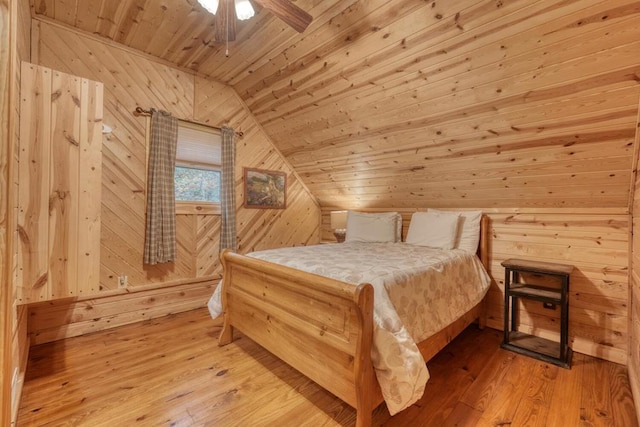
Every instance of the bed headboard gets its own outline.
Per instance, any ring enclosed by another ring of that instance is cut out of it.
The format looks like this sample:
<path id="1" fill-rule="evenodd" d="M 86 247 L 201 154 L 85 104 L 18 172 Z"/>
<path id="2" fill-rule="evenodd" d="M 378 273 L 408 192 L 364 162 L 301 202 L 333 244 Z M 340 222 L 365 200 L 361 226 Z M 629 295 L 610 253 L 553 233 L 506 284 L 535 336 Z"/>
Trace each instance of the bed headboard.
<path id="1" fill-rule="evenodd" d="M 489 215 L 483 214 L 480 221 L 480 240 L 477 254 L 486 270 L 489 271 L 489 245 L 491 229 L 490 224 L 490 220 Z"/>

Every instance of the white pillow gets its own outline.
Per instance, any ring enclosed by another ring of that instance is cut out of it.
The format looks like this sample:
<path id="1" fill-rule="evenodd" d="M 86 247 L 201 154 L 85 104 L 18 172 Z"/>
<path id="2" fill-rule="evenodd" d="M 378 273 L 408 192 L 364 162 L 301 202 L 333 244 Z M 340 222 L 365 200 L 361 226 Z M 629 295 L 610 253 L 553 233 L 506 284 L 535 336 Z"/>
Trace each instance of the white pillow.
<path id="1" fill-rule="evenodd" d="M 397 212 L 381 213 L 364 213 L 352 211 L 348 211 L 347 216 L 347 226 L 345 242 L 394 242 L 398 241 L 398 235 L 401 235 L 401 217 Z"/>
<path id="2" fill-rule="evenodd" d="M 473 254 L 477 253 L 480 237 L 480 223 L 482 215 L 482 211 L 455 211 L 455 213 L 459 213 L 460 217 L 456 241 L 454 248 L 461 249 Z M 452 213 L 452 211 L 441 211 L 434 209 L 429 209 L 430 212 L 437 212 Z"/>
<path id="3" fill-rule="evenodd" d="M 459 213 L 439 212 L 428 211 L 426 212 L 415 212 L 412 216 L 406 240 L 406 243 L 416 245 L 449 250 L 454 248 L 457 232 L 459 220 Z"/>

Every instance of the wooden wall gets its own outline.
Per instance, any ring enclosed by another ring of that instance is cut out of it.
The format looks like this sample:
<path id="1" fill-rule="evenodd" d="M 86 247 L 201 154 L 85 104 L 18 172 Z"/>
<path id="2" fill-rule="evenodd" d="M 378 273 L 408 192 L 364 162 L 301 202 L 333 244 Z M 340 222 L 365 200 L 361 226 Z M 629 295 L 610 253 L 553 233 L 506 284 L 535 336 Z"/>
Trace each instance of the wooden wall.
<path id="1" fill-rule="evenodd" d="M 15 227 L 17 221 L 18 173 L 15 160 L 18 154 L 20 107 L 19 97 L 21 80 L 20 63 L 30 58 L 30 11 L 27 2 L 15 0 L 2 0 L 0 4 L 0 169 L 0 319 L 1 326 L 0 341 L 2 348 L 0 355 L 0 403 L 0 424 L 6 425 L 15 420 L 27 361 L 29 343 L 27 338 L 26 311 L 16 305 L 16 290 L 13 286 L 13 279 L 17 272 L 16 255 L 17 235 Z"/>
<path id="2" fill-rule="evenodd" d="M 13 303 L 8 260 L 7 255 L 7 211 L 10 207 L 7 197 L 11 183 L 8 172 L 9 156 L 9 149 L 12 139 L 9 130 L 11 121 L 16 119 L 12 116 L 11 106 L 10 87 L 12 83 L 11 73 L 13 69 L 11 65 L 11 28 L 10 23 L 13 16 L 12 9 L 13 3 L 8 0 L 0 0 L 0 287 L 0 312 L 1 316 L 0 329 L 0 344 L 2 348 L 0 355 L 0 423 L 7 426 L 11 421 L 11 403 L 12 349 Z"/>
<path id="3" fill-rule="evenodd" d="M 559 208 L 612 207 L 628 208 L 635 119 L 639 92 L 640 11 L 637 0 L 509 0 L 396 1 L 298 0 L 295 4 L 312 13 L 314 20 L 305 33 L 298 35 L 265 10 L 243 24 L 226 58 L 224 47 L 213 40 L 212 17 L 190 2 L 140 0 L 70 2 L 63 0 L 34 1 L 36 16 L 54 19 L 144 51 L 231 85 L 323 206 L 363 208 L 440 206 L 444 207 Z"/>
<path id="4" fill-rule="evenodd" d="M 628 207 L 629 189 L 638 95 L 640 30 L 636 24 L 640 14 L 636 1 L 493 1 L 461 0 L 446 2 L 359 2 L 331 22 L 344 31 L 346 39 L 334 35 L 330 41 L 307 34 L 284 54 L 229 78 L 235 88 L 323 205 L 358 208 L 390 207 L 577 207 Z"/>
<path id="5" fill-rule="evenodd" d="M 100 227 L 102 172 L 102 139 L 103 84 L 23 61 L 21 71 L 20 113 L 21 117 L 20 128 L 18 217 L 17 226 L 18 231 L 17 272 L 16 279 L 17 299 L 20 304 L 94 294 L 98 291 L 100 266 Z"/>
<path id="6" fill-rule="evenodd" d="M 31 345 L 35 345 L 98 331 L 202 307 L 215 289 L 215 285 L 211 280 L 201 281 L 191 279 L 155 288 L 138 290 L 124 294 L 99 295 L 94 298 L 81 298 L 72 300 L 56 301 L 31 304 L 27 306 L 29 319 L 28 327 Z"/>
<path id="7" fill-rule="evenodd" d="M 635 166 L 636 174 L 635 178 L 631 220 L 632 228 L 632 241 L 630 247 L 630 288 L 629 293 L 630 317 L 629 321 L 630 337 L 630 347 L 628 365 L 630 381 L 636 407 L 636 411 L 640 421 L 640 174 L 637 173 L 637 166 L 640 161 L 640 105 L 639 107 L 636 140 Z"/>
<path id="8" fill-rule="evenodd" d="M 152 266 L 143 266 L 145 186 L 145 131 L 147 118 L 132 115 L 136 106 L 164 109 L 183 119 L 192 120 L 217 126 L 228 124 L 245 135 L 237 141 L 236 187 L 239 251 L 308 244 L 318 242 L 320 213 L 316 202 L 278 151 L 233 89 L 146 56 L 51 23 L 33 20 L 33 61 L 48 67 L 104 83 L 104 122 L 113 129 L 112 134 L 105 136 L 103 147 L 102 221 L 100 287 L 109 298 L 36 305 L 30 309 L 30 331 L 35 343 L 60 338 L 59 324 L 79 323 L 68 329 L 70 335 L 177 311 L 204 306 L 221 271 L 218 259 L 219 216 L 196 214 L 177 215 L 177 259 L 175 263 Z M 243 209 L 242 170 L 244 166 L 281 170 L 288 174 L 287 210 Z M 128 277 L 128 292 L 145 291 L 140 301 L 131 295 L 117 296 L 123 292 L 116 287 L 120 274 Z M 183 298 L 167 298 L 165 287 Z M 121 314 L 113 312 L 114 301 L 120 302 Z M 65 320 L 52 323 L 47 321 L 53 314 Z M 97 312 L 108 313 L 105 318 Z"/>
<path id="9" fill-rule="evenodd" d="M 585 210 L 549 209 L 542 210 L 526 209 L 489 208 L 484 210 L 491 220 L 489 266 L 488 270 L 493 279 L 487 298 L 487 326 L 498 329 L 503 329 L 504 268 L 500 264 L 503 260 L 514 257 L 543 261 L 573 264 L 576 268 L 571 277 L 569 344 L 575 351 L 623 364 L 627 362 L 628 342 L 628 251 L 629 237 L 628 214 L 623 210 Z M 559 310 L 543 309 L 541 303 L 534 303 L 521 307 L 520 330 L 559 341 Z M 333 240 L 329 225 L 329 213 L 332 209 L 323 207 L 323 239 L 327 241 Z M 406 233 L 413 209 L 366 209 L 370 211 L 400 211 L 403 216 L 403 227 Z"/>
<path id="10" fill-rule="evenodd" d="M 561 210 L 538 213 L 518 212 L 499 211 L 491 214 L 493 239 L 491 245 L 491 273 L 496 282 L 488 295 L 488 326 L 502 330 L 504 270 L 499 263 L 505 259 L 513 257 L 552 262 L 559 262 L 574 265 L 575 269 L 571 276 L 570 303 L 570 346 L 575 351 L 623 364 L 627 361 L 629 335 L 628 330 L 628 247 L 629 237 L 628 216 L 625 212 L 615 213 L 596 212 L 573 213 Z M 558 341 L 559 309 L 552 311 L 543 308 L 541 303 L 529 303 L 521 313 L 521 330 Z"/>

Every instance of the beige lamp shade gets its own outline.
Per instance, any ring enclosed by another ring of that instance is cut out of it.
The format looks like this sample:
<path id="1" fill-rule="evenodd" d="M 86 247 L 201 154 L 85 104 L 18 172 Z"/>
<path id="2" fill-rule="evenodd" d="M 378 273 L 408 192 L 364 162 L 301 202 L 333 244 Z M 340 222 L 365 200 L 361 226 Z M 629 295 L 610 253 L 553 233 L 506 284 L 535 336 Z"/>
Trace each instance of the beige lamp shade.
<path id="1" fill-rule="evenodd" d="M 339 229 L 344 230 L 342 229 L 346 229 L 347 219 L 347 211 L 333 211 L 330 213 L 331 217 L 331 228 L 334 230 Z"/>
<path id="2" fill-rule="evenodd" d="M 331 223 L 331 227 L 334 231 L 334 236 L 338 242 L 342 242 L 345 240 L 347 221 L 347 211 L 333 211 L 330 213 Z"/>

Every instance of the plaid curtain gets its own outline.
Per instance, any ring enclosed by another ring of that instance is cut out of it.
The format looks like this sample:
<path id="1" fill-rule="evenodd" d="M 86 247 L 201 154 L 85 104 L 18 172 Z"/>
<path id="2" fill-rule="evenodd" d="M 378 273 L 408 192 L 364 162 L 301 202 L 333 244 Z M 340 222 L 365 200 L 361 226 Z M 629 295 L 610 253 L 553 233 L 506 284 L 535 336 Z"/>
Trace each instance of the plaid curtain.
<path id="1" fill-rule="evenodd" d="M 166 112 L 152 110 L 147 195 L 146 237 L 145 239 L 144 264 L 152 264 L 174 262 L 176 255 L 175 190 L 174 180 L 176 151 L 178 131 L 178 120 Z"/>
<path id="2" fill-rule="evenodd" d="M 226 248 L 237 251 L 236 224 L 235 182 L 235 133 L 233 129 L 228 127 L 222 127 L 221 131 L 222 135 L 222 178 L 220 199 L 221 205 L 220 251 Z"/>

